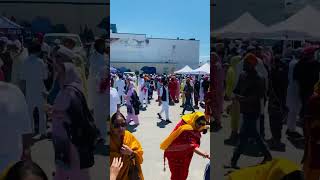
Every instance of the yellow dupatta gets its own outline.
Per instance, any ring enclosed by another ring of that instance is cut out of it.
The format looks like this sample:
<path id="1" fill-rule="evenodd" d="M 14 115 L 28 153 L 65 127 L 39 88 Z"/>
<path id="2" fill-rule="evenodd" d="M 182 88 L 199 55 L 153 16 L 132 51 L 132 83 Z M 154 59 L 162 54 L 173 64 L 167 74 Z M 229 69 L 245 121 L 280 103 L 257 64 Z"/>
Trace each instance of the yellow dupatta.
<path id="1" fill-rule="evenodd" d="M 196 120 L 201 117 L 206 115 L 202 112 L 196 112 L 194 113 L 193 113 L 182 116 L 182 120 L 187 124 L 181 126 L 170 134 L 160 145 L 160 149 L 165 150 L 169 147 L 174 140 L 183 132 L 185 131 L 189 131 L 196 130 L 201 131 L 208 128 L 208 126 L 203 126 L 199 129 L 196 129 L 195 124 Z"/>
<path id="2" fill-rule="evenodd" d="M 271 161 L 264 164 L 246 168 L 238 170 L 228 175 L 228 180 L 280 180 L 285 176 L 295 171 L 300 170 L 301 170 L 298 164 L 295 163 L 285 159 L 278 159 L 276 158 Z"/>
<path id="3" fill-rule="evenodd" d="M 143 151 L 142 147 L 140 143 L 129 131 L 125 131 L 123 142 L 124 145 L 126 145 L 133 150 L 134 154 L 134 159 L 127 155 L 123 155 L 120 153 L 120 149 L 122 144 L 113 136 L 111 134 L 110 149 L 110 164 L 115 157 L 122 157 L 123 165 L 118 175 L 117 180 L 130 180 L 128 176 L 130 167 L 137 164 L 139 172 L 138 173 L 142 179 L 143 180 L 143 175 L 141 167 L 141 165 L 143 161 Z"/>
<path id="4" fill-rule="evenodd" d="M 13 165 L 11 165 L 7 167 L 4 171 L 0 173 L 0 180 L 5 180 L 6 177 L 9 171 L 12 166 Z"/>
<path id="5" fill-rule="evenodd" d="M 231 96 L 234 89 L 236 78 L 236 68 L 240 61 L 241 61 L 241 57 L 239 56 L 235 56 L 231 58 L 230 67 L 228 69 L 226 79 L 226 94 L 228 97 L 232 97 Z"/>

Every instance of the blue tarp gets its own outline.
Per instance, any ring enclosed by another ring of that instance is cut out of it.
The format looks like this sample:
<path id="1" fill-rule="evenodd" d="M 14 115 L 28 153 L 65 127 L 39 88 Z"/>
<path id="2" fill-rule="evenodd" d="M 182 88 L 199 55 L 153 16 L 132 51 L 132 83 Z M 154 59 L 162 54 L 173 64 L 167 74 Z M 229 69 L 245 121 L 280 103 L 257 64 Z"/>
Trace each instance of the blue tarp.
<path id="1" fill-rule="evenodd" d="M 32 32 L 38 32 L 47 33 L 51 33 L 53 29 L 51 22 L 48 18 L 38 17 L 34 19 L 31 23 L 31 28 Z"/>
<path id="2" fill-rule="evenodd" d="M 124 67 L 122 67 L 117 70 L 121 72 L 122 73 L 127 72 L 131 71 L 130 70 Z"/>
<path id="3" fill-rule="evenodd" d="M 151 67 L 145 66 L 140 69 L 144 72 L 142 73 L 151 74 L 156 74 L 156 68 L 155 67 Z"/>

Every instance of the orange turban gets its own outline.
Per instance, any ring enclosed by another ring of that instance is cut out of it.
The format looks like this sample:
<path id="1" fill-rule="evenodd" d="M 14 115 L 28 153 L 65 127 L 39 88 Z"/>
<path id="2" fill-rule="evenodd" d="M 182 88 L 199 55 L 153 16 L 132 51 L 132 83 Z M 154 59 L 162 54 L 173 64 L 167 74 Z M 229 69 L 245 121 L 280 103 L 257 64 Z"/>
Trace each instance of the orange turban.
<path id="1" fill-rule="evenodd" d="M 250 53 L 249 53 L 244 57 L 244 61 L 245 61 L 254 66 L 256 66 L 258 64 L 258 60 L 256 56 L 254 54 Z"/>

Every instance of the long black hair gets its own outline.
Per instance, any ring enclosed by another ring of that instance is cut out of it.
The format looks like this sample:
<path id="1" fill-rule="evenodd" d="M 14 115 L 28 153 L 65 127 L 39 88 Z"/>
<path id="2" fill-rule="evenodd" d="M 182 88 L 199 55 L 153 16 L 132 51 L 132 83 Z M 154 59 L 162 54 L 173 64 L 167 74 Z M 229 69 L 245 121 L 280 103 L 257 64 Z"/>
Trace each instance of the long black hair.
<path id="1" fill-rule="evenodd" d="M 5 180 L 21 180 L 25 179 L 28 175 L 31 175 L 39 177 L 43 180 L 48 180 L 48 178 L 44 171 L 40 168 L 40 166 L 35 163 L 31 161 L 19 161 L 10 168 L 5 178 Z"/>
<path id="2" fill-rule="evenodd" d="M 125 120 L 126 122 L 126 119 L 124 115 L 122 113 L 118 112 L 116 113 L 114 113 L 111 118 L 111 124 L 113 125 L 115 123 L 116 119 L 121 118 Z"/>
<path id="3" fill-rule="evenodd" d="M 280 180 L 304 180 L 304 175 L 302 171 L 297 170 L 297 171 L 292 172 L 287 175 Z"/>

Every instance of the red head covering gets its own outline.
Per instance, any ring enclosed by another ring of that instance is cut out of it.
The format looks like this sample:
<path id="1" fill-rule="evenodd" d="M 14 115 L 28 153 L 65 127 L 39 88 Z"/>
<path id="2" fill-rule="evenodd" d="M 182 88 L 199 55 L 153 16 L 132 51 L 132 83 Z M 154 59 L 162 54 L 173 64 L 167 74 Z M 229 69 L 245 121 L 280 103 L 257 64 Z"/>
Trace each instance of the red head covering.
<path id="1" fill-rule="evenodd" d="M 244 58 L 244 61 L 247 62 L 252 65 L 255 66 L 257 65 L 258 61 L 257 57 L 253 54 L 252 53 L 248 53 Z"/>
<path id="2" fill-rule="evenodd" d="M 305 57 L 309 57 L 314 56 L 314 54 L 317 49 L 317 47 L 315 46 L 309 46 L 303 49 L 303 56 Z"/>

